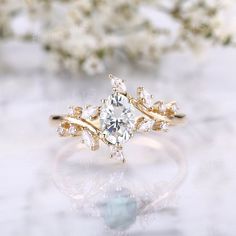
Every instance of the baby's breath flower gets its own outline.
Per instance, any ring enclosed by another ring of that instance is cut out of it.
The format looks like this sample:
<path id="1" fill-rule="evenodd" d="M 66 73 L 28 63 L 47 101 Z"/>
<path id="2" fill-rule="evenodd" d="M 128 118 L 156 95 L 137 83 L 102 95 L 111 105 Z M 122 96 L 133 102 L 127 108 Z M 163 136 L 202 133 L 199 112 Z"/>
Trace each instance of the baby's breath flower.
<path id="1" fill-rule="evenodd" d="M 114 1 L 108 0 L 81 0 L 77 1 L 71 0 L 65 1 L 47 0 L 35 1 L 27 0 L 23 1 L 13 0 L 0 0 L 0 37 L 13 37 L 36 40 L 43 45 L 46 50 L 57 58 L 55 62 L 59 63 L 58 68 L 62 65 L 71 70 L 81 70 L 90 75 L 104 72 L 105 68 L 106 62 L 112 60 L 112 55 L 124 55 L 131 60 L 136 61 L 144 61 L 148 63 L 156 63 L 165 53 L 188 46 L 192 49 L 198 48 L 203 40 L 210 40 L 215 43 L 226 45 L 235 43 L 233 35 L 235 27 L 228 28 L 223 24 L 224 20 L 221 16 L 225 5 L 226 0 L 194 0 L 190 1 L 170 0 L 118 0 Z M 18 27 L 19 18 L 25 27 Z M 38 37 L 32 37 L 37 33 Z M 35 28 L 39 28 L 36 32 Z"/>
<path id="2" fill-rule="evenodd" d="M 102 73 L 103 71 L 104 73 L 105 67 L 103 63 L 101 59 L 100 61 L 99 58 L 94 56 L 92 56 L 87 58 L 86 59 L 84 63 L 83 62 L 83 67 L 82 67 L 84 72 L 85 72 L 89 75 L 93 75 Z"/>

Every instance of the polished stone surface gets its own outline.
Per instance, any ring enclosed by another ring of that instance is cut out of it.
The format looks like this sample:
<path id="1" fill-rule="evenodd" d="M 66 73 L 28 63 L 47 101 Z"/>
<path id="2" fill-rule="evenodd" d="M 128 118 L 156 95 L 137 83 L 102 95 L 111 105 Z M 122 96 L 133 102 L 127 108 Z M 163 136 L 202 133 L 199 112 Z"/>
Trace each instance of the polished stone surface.
<path id="1" fill-rule="evenodd" d="M 83 105 L 90 104 L 99 105 L 101 99 L 106 95 L 110 94 L 110 83 L 102 76 L 95 78 L 86 78 L 82 75 L 73 77 L 66 74 L 52 74 L 44 66 L 47 59 L 41 49 L 35 45 L 21 45 L 14 43 L 1 44 L 0 67 L 0 108 L 1 112 L 0 125 L 1 129 L 0 136 L 0 235 L 9 236 L 13 235 L 22 236 L 30 235 L 37 236 L 75 236 L 79 235 L 88 236 L 112 235 L 104 229 L 103 223 L 99 220 L 81 216 L 79 211 L 72 209 L 70 200 L 57 189 L 51 179 L 51 161 L 62 141 L 56 134 L 56 128 L 50 127 L 48 123 L 48 118 L 51 113 L 64 113 L 69 105 Z M 133 95 L 137 86 L 142 85 L 156 97 L 168 101 L 175 99 L 182 110 L 186 112 L 188 119 L 186 125 L 172 129 L 165 135 L 177 144 L 181 146 L 188 160 L 188 175 L 177 196 L 176 204 L 161 210 L 149 222 L 137 222 L 129 231 L 129 235 L 141 235 L 154 236 L 158 235 L 173 236 L 235 236 L 236 230 L 235 222 L 236 216 L 235 206 L 236 184 L 235 160 L 236 134 L 236 92 L 235 68 L 236 54 L 234 48 L 208 48 L 202 55 L 198 56 L 186 53 L 167 56 L 151 73 L 121 63 L 108 71 L 122 78 L 127 79 L 127 86 Z M 155 178 L 158 173 L 149 172 L 150 178 Z M 163 173 L 168 175 L 163 168 Z"/>

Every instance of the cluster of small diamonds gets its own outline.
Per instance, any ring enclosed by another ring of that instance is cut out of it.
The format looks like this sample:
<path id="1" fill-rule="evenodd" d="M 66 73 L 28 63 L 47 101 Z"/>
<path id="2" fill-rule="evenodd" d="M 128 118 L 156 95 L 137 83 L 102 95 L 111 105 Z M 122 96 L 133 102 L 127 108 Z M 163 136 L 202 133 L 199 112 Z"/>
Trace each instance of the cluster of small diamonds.
<path id="1" fill-rule="evenodd" d="M 89 105 L 84 107 L 70 107 L 67 117 L 76 119 L 91 125 L 89 122 L 100 118 L 100 127 L 97 127 L 98 133 L 92 131 L 85 126 L 78 125 L 77 122 L 70 122 L 70 118 L 62 121 L 58 128 L 58 132 L 60 136 L 71 136 L 75 137 L 77 136 L 81 137 L 81 141 L 87 145 L 92 150 L 98 149 L 99 145 L 99 138 L 100 138 L 111 147 L 111 157 L 125 161 L 122 150 L 122 144 L 130 139 L 134 131 L 138 131 L 147 132 L 152 130 L 157 131 L 167 131 L 170 124 L 170 120 L 176 116 L 178 108 L 175 102 L 165 103 L 161 101 L 154 102 L 153 95 L 149 94 L 142 86 L 137 89 L 137 97 L 136 99 L 127 94 L 126 86 L 123 80 L 112 75 L 109 75 L 112 84 L 113 94 L 107 99 L 103 101 L 103 105 L 99 107 Z M 136 107 L 141 113 L 142 115 L 132 121 L 133 113 L 132 106 Z M 132 126 L 132 122 L 134 122 L 134 127 Z M 104 137 L 100 137 L 102 133 Z M 120 112 L 116 111 L 117 108 Z"/>
<path id="2" fill-rule="evenodd" d="M 149 94 L 143 87 L 139 87 L 137 90 L 138 100 L 139 104 L 142 104 L 144 109 L 149 113 L 154 116 L 155 116 L 155 114 L 161 115 L 169 119 L 173 118 L 176 114 L 178 109 L 176 103 L 176 102 L 165 103 L 161 101 L 154 102 L 153 95 Z M 145 116 L 141 117 L 139 117 L 136 123 L 136 128 L 137 130 L 147 132 L 151 130 L 162 131 L 167 131 L 168 129 L 169 123 L 170 122 L 157 119 L 151 119 Z"/>
<path id="3" fill-rule="evenodd" d="M 81 142 L 82 142 L 88 146 L 91 150 L 94 150 L 98 149 L 99 145 L 98 139 L 97 135 L 92 133 L 91 131 L 86 128 L 68 121 L 62 121 L 57 130 L 59 135 L 64 137 L 66 136 L 70 136 L 74 137 L 78 136 L 81 137 Z M 69 117 L 79 119 L 90 120 L 90 121 L 98 118 L 99 114 L 99 107 L 88 105 L 83 108 L 79 107 L 69 107 L 69 111 L 67 117 Z"/>

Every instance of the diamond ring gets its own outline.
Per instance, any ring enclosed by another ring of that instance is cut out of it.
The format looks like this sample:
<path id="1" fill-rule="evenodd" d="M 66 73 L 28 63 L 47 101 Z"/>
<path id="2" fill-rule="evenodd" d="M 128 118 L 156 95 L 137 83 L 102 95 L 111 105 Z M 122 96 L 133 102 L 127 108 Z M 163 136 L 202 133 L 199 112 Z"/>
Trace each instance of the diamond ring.
<path id="1" fill-rule="evenodd" d="M 137 96 L 136 98 L 130 95 L 127 91 L 126 86 L 123 80 L 110 74 L 109 77 L 112 87 L 112 94 L 107 99 L 103 99 L 98 107 L 90 105 L 83 107 L 77 106 L 69 108 L 68 114 L 64 115 L 52 115 L 51 120 L 60 122 L 59 126 L 57 130 L 59 135 L 63 137 L 80 137 L 82 143 L 86 144 L 93 151 L 98 150 L 100 141 L 101 141 L 111 148 L 111 152 L 110 157 L 118 159 L 125 162 L 125 158 L 123 154 L 123 146 L 136 132 L 163 131 L 167 131 L 169 127 L 178 123 L 186 116 L 183 114 L 178 112 L 178 108 L 175 102 L 165 103 L 161 100 L 154 102 L 153 97 L 142 87 L 137 87 Z"/>

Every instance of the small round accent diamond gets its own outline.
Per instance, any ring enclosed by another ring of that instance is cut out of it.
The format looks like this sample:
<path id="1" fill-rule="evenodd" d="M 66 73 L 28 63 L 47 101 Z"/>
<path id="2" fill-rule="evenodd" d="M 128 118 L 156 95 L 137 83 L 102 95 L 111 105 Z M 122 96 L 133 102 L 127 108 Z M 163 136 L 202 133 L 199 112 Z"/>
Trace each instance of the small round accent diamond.
<path id="1" fill-rule="evenodd" d="M 61 126 L 60 125 L 57 129 L 58 134 L 61 136 L 65 136 L 67 132 L 67 130 Z"/>
<path id="2" fill-rule="evenodd" d="M 68 131 L 70 135 L 75 136 L 76 136 L 77 132 L 77 128 L 75 126 L 71 125 Z"/>

